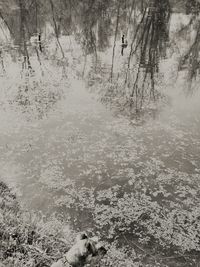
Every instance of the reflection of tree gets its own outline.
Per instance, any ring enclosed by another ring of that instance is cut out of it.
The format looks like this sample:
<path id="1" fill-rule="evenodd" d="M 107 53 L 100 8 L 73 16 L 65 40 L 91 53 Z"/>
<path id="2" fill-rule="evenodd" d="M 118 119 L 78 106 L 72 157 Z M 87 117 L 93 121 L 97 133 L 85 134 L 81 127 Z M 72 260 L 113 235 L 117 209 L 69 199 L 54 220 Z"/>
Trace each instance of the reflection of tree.
<path id="1" fill-rule="evenodd" d="M 27 13 L 26 6 L 24 0 L 19 0 L 20 16 L 20 44 L 22 44 L 22 47 L 20 47 L 21 53 L 23 54 L 24 60 L 23 64 L 23 68 L 26 68 L 31 69 L 31 65 L 30 61 L 29 54 L 27 46 Z"/>
<path id="2" fill-rule="evenodd" d="M 181 70 L 183 65 L 185 65 L 187 61 L 189 65 L 189 71 L 190 75 L 189 77 L 191 81 L 197 74 L 197 70 L 199 69 L 200 65 L 199 55 L 200 47 L 200 23 L 198 22 L 196 26 L 197 28 L 196 36 L 193 43 L 189 49 L 186 53 L 182 58 L 179 65 L 179 70 Z"/>
<path id="3" fill-rule="evenodd" d="M 83 15 L 80 21 L 81 36 L 83 48 L 85 52 L 85 54 L 90 54 L 94 53 L 97 59 L 97 46 L 96 29 L 98 17 L 98 13 L 100 14 L 101 10 L 98 11 L 98 1 L 87 0 L 89 1 L 85 1 L 84 5 L 79 5 L 79 10 L 82 15 L 83 13 Z"/>
<path id="4" fill-rule="evenodd" d="M 104 51 L 109 45 L 109 38 L 111 34 L 109 30 L 109 28 L 111 24 L 111 19 L 109 15 L 110 14 L 104 14 L 104 12 L 102 12 L 98 22 L 98 48 L 100 51 Z"/>
<path id="5" fill-rule="evenodd" d="M 55 10 L 54 4 L 52 0 L 49 0 L 51 8 L 52 13 L 52 17 L 54 29 L 55 34 L 57 42 L 59 46 L 63 58 L 65 57 L 63 49 L 59 40 L 60 32 L 60 28 L 57 23 L 56 21 Z"/>
<path id="6" fill-rule="evenodd" d="M 179 70 L 182 70 L 184 66 L 188 69 L 188 73 L 189 91 L 191 92 L 192 81 L 196 78 L 198 73 L 200 69 L 200 59 L 199 55 L 200 51 L 200 22 L 198 17 L 200 13 L 200 3 L 196 0 L 190 0 L 192 1 L 187 0 L 186 5 L 186 13 L 188 14 L 192 14 L 191 20 L 190 21 L 188 25 L 182 29 L 181 30 L 181 34 L 185 34 L 190 27 L 192 26 L 193 31 L 195 32 L 195 36 L 194 40 L 192 44 L 187 51 L 181 58 L 179 65 Z"/>
<path id="7" fill-rule="evenodd" d="M 128 72 L 129 70 L 132 56 L 137 56 L 137 69 L 134 80 L 134 84 L 128 85 L 132 87 L 130 96 L 131 98 L 131 104 L 135 104 L 136 110 L 141 107 L 143 101 L 145 88 L 148 95 L 155 100 L 155 74 L 158 73 L 159 67 L 158 67 L 160 58 L 165 56 L 167 43 L 168 39 L 169 29 L 169 22 L 171 11 L 170 4 L 168 0 L 150 0 L 146 5 L 144 9 L 142 17 L 138 25 L 134 35 L 128 60 Z M 126 73 L 125 84 L 127 83 L 128 73 Z M 138 107 L 138 101 L 140 101 L 140 105 Z M 146 86 L 150 86 L 146 88 Z"/>
<path id="8" fill-rule="evenodd" d="M 122 2 L 118 1 L 117 11 L 116 20 L 115 33 L 114 37 L 114 41 L 112 55 L 112 60 L 111 71 L 110 78 L 112 82 L 113 75 L 114 61 L 115 55 L 115 51 L 117 36 L 119 24 L 119 19 L 120 11 L 121 3 Z"/>
<path id="9" fill-rule="evenodd" d="M 138 110 L 142 105 L 145 95 L 152 99 L 156 99 L 157 93 L 155 84 L 157 75 L 159 71 L 159 60 L 166 55 L 166 48 L 169 44 L 168 39 L 170 15 L 172 2 L 182 6 L 186 3 L 185 9 L 187 14 L 192 14 L 190 24 L 179 31 L 179 36 L 184 36 L 186 30 L 191 26 L 196 33 L 193 44 L 183 56 L 180 61 L 179 71 L 185 65 L 189 73 L 189 80 L 193 80 L 197 76 L 199 68 L 199 56 L 200 26 L 198 17 L 200 9 L 200 3 L 196 0 L 185 0 L 181 1 L 161 0 L 86 0 L 82 1 L 78 0 L 14 0 L 2 0 L 4 8 L 0 12 L 0 16 L 4 21 L 11 33 L 14 39 L 21 44 L 21 51 L 26 59 L 28 67 L 30 67 L 29 53 L 27 43 L 32 35 L 40 33 L 46 22 L 51 22 L 54 29 L 56 40 L 64 58 L 64 53 L 59 41 L 61 34 L 65 34 L 69 35 L 74 34 L 82 45 L 85 56 L 90 55 L 94 55 L 97 63 L 97 56 L 98 50 L 103 51 L 109 46 L 110 36 L 114 35 L 114 41 L 112 49 L 112 65 L 109 73 L 114 83 L 115 81 L 116 47 L 119 36 L 122 32 L 130 37 L 129 46 L 130 52 L 124 68 L 120 74 L 124 81 L 125 87 L 129 89 L 131 102 Z M 21 7 L 15 8 L 11 11 L 10 6 Z"/>

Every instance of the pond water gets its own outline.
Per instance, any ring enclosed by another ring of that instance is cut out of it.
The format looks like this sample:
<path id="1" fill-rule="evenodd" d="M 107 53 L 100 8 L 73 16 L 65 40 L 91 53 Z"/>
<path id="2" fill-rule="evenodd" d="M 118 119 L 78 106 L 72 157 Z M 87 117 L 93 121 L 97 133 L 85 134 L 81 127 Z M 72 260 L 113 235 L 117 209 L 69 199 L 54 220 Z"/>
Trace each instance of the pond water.
<path id="1" fill-rule="evenodd" d="M 136 210 L 134 201 L 135 197 L 139 210 L 143 210 L 147 202 L 144 214 L 155 206 L 154 218 L 158 210 L 170 212 L 174 208 L 180 211 L 190 211 L 198 216 L 200 185 L 200 125 L 199 94 L 187 99 L 183 94 L 168 92 L 174 98 L 171 106 L 166 107 L 152 119 L 151 115 L 146 121 L 127 118 L 108 109 L 98 101 L 96 95 L 89 92 L 86 84 L 76 72 L 78 58 L 76 54 L 76 64 L 69 58 L 69 66 L 74 70 L 62 82 L 61 86 L 58 81 L 61 71 L 55 70 L 61 67 L 53 61 L 53 71 L 46 76 L 45 87 L 49 89 L 48 79 L 55 78 L 51 86 L 58 89 L 56 93 L 62 96 L 55 99 L 55 94 L 50 95 L 42 91 L 35 81 L 33 83 L 34 89 L 32 93 L 30 102 L 37 97 L 37 107 L 29 110 L 26 105 L 26 95 L 16 110 L 12 105 L 18 98 L 22 98 L 18 90 L 10 91 L 10 87 L 14 85 L 21 73 L 16 66 L 16 62 L 7 66 L 8 76 L 2 75 L 2 95 L 10 96 L 15 91 L 16 97 L 7 104 L 3 103 L 0 110 L 0 177 L 15 189 L 25 209 L 39 211 L 48 216 L 53 213 L 70 223 L 73 228 L 80 230 L 90 229 L 101 232 L 105 238 L 114 236 L 112 225 L 116 224 L 117 230 L 122 231 L 123 222 L 128 232 L 134 232 L 130 221 L 135 219 L 131 210 L 132 206 Z M 42 99 L 43 95 L 54 103 L 53 108 L 49 108 Z M 44 55 L 44 66 L 40 67 L 45 71 L 50 68 Z M 42 116 L 34 116 L 37 108 L 42 112 Z M 117 42 L 117 52 L 120 58 L 120 46 Z M 104 55 L 107 61 L 108 49 Z M 45 79 L 41 73 L 39 80 Z M 65 43 L 65 37 L 59 41 Z M 75 54 L 80 52 L 77 46 Z M 68 46 L 66 51 L 71 52 Z M 4 87 L 8 88 L 7 92 Z"/>
<path id="2" fill-rule="evenodd" d="M 21 202 L 29 209 L 40 210 L 46 214 L 55 211 L 72 215 L 72 219 L 76 221 L 80 214 L 78 226 L 81 229 L 93 224 L 93 220 L 90 216 L 90 205 L 84 204 L 79 211 L 81 200 L 79 194 L 90 194 L 90 190 L 94 192 L 111 188 L 118 185 L 129 185 L 131 179 L 139 173 L 147 172 L 149 187 L 154 179 L 154 175 L 162 170 L 169 169 L 189 174 L 200 174 L 200 118 L 199 113 L 183 114 L 184 110 L 166 110 L 155 119 L 151 119 L 140 125 L 135 121 L 116 116 L 95 99 L 93 95 L 88 93 L 83 82 L 77 79 L 72 79 L 66 98 L 58 103 L 55 110 L 46 118 L 36 121 L 23 123 L 19 121 L 17 127 L 13 120 L 13 128 L 8 118 L 9 128 L 5 124 L 5 118 L 6 114 L 2 114 L 1 133 L 1 154 L 0 158 L 1 170 L 1 177 L 17 187 L 21 195 Z M 171 194 L 175 193 L 171 187 Z M 88 201 L 93 201 L 89 196 Z M 122 186 L 121 191 L 126 189 Z M 143 179 L 142 174 L 139 179 Z M 151 185 L 154 186 L 154 180 Z M 68 199 L 64 199 L 67 195 Z"/>

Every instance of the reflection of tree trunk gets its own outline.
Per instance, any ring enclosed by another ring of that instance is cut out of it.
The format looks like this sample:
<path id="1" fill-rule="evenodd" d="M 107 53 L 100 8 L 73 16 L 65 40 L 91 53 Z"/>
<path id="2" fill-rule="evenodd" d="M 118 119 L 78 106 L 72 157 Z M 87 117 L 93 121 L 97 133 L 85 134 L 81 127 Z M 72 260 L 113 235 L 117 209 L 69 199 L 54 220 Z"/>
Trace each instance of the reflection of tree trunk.
<path id="1" fill-rule="evenodd" d="M 141 11 L 144 12 L 144 0 L 141 0 Z"/>
<path id="2" fill-rule="evenodd" d="M 98 58 L 96 44 L 96 40 L 92 30 L 92 25 L 90 29 L 91 42 L 95 55 L 95 70 L 97 66 L 97 64 Z"/>
<path id="3" fill-rule="evenodd" d="M 87 54 L 85 54 L 84 59 L 84 64 L 82 74 L 82 78 L 84 78 L 86 66 L 87 64 Z"/>
<path id="4" fill-rule="evenodd" d="M 190 90 L 192 83 L 192 81 L 196 76 L 200 67 L 199 53 L 200 49 L 200 22 L 199 22 L 195 25 L 197 29 L 195 40 L 188 51 L 181 60 L 179 64 L 179 70 L 181 70 L 186 63 L 187 62 L 189 70 L 189 77 L 188 81 Z"/>
<path id="5" fill-rule="evenodd" d="M 128 73 L 130 68 L 130 64 L 133 53 L 133 49 L 134 45 L 136 39 L 141 26 L 142 26 L 144 20 L 146 15 L 147 9 L 145 9 L 145 12 L 144 10 L 143 15 L 139 24 L 138 25 L 135 33 L 131 43 L 130 53 L 129 54 L 127 68 L 125 78 L 125 85 L 126 85 L 128 77 Z"/>
<path id="6" fill-rule="evenodd" d="M 118 0 L 119 2 L 118 1 L 117 16 L 116 25 L 115 32 L 114 43 L 113 47 L 112 60 L 111 71 L 110 78 L 112 82 L 113 74 L 114 63 L 115 53 L 116 41 L 117 37 L 119 22 L 120 5 L 120 0 Z"/>
<path id="7" fill-rule="evenodd" d="M 37 57 L 40 67 L 42 76 L 44 76 L 44 73 L 42 68 L 42 64 L 39 52 L 37 47 L 35 47 L 35 49 Z"/>
<path id="8" fill-rule="evenodd" d="M 41 53 L 42 51 L 41 36 L 41 34 L 40 25 L 38 21 L 38 17 L 39 9 L 37 0 L 34 0 L 35 6 L 35 25 L 36 33 L 38 36 L 38 46 Z"/>
<path id="9" fill-rule="evenodd" d="M 128 34 L 129 28 L 131 21 L 132 15 L 135 5 L 136 1 L 134 0 L 132 0 L 131 9 L 129 15 L 127 29 L 125 35 L 126 37 Z"/>
<path id="10" fill-rule="evenodd" d="M 21 23 L 20 30 L 20 43 L 23 44 L 23 50 L 21 50 L 22 55 L 23 53 L 24 59 L 23 68 L 26 68 L 26 62 L 27 64 L 29 69 L 31 69 L 31 65 L 29 55 L 27 46 L 26 41 L 26 33 L 25 29 L 26 19 L 26 12 L 24 0 L 19 0 L 20 14 Z"/>
<path id="11" fill-rule="evenodd" d="M 2 51 L 0 51 L 0 59 L 3 73 L 5 74 L 6 73 L 3 59 Z"/>
<path id="12" fill-rule="evenodd" d="M 130 53 L 128 59 L 128 65 L 125 77 L 125 85 L 127 82 L 128 76 L 131 60 L 133 55 L 137 53 L 137 71 L 130 96 L 131 100 L 131 105 L 135 104 L 136 110 L 142 107 L 142 103 L 144 98 L 144 94 L 145 90 L 144 86 L 147 86 L 148 90 L 146 90 L 148 97 L 154 100 L 156 99 L 155 90 L 155 76 L 158 71 L 159 59 L 166 55 L 166 49 L 168 40 L 169 28 L 169 22 L 171 11 L 169 0 L 150 0 L 149 2 L 141 1 L 142 7 L 141 5 L 142 13 L 142 17 L 137 27 L 133 38 L 131 44 Z M 150 88 L 148 87 L 150 82 Z"/>
<path id="13" fill-rule="evenodd" d="M 38 7 L 37 0 L 35 0 L 35 21 L 36 29 L 36 33 L 38 33 Z"/>
<path id="14" fill-rule="evenodd" d="M 54 9 L 54 5 L 52 0 L 49 0 L 50 2 L 52 14 L 53 21 L 54 25 L 54 29 L 56 37 L 56 39 L 61 51 L 62 57 L 65 58 L 64 52 L 60 42 L 59 39 L 59 31 L 56 21 Z"/>
<path id="15" fill-rule="evenodd" d="M 41 33 L 39 33 L 38 36 L 38 40 L 39 48 L 40 52 L 42 52 L 42 48 L 41 37 Z"/>

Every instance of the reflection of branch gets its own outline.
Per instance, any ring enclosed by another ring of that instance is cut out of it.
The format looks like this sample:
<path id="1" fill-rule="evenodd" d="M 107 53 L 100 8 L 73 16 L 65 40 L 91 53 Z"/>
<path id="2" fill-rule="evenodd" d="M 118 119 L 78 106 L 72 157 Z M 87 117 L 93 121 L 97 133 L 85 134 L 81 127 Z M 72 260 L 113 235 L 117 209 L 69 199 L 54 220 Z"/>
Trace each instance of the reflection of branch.
<path id="1" fill-rule="evenodd" d="M 157 48 L 157 43 L 159 39 L 159 37 L 158 36 L 154 36 L 158 34 L 156 30 L 155 29 L 155 23 L 152 23 L 152 29 L 150 45 L 149 52 L 149 56 L 148 54 L 149 60 L 148 64 L 150 67 L 150 72 L 151 86 L 150 97 L 152 92 L 153 94 L 153 98 L 155 101 L 155 93 L 154 95 L 155 83 L 154 79 L 155 69 L 157 68 L 156 63 L 157 63 L 156 60 L 157 60 L 156 57 L 157 56 L 156 53 L 157 52 L 155 48 L 156 46 Z M 146 72 L 148 72 L 147 69 Z"/>
<path id="2" fill-rule="evenodd" d="M 42 76 L 43 76 L 42 64 L 39 52 L 37 47 L 35 47 L 35 49 L 37 57 L 40 67 Z"/>
<path id="3" fill-rule="evenodd" d="M 194 21 L 196 17 L 197 16 L 192 16 L 188 24 L 182 27 L 176 34 L 177 35 L 179 35 L 185 32 L 186 31 L 187 31 Z"/>
<path id="4" fill-rule="evenodd" d="M 13 33 L 8 23 L 4 17 L 1 11 L 0 12 L 0 17 L 3 21 L 8 29 L 11 35 L 13 36 Z"/>
<path id="5" fill-rule="evenodd" d="M 80 16 L 80 15 L 74 5 L 74 2 L 76 1 L 72 0 L 73 1 L 69 0 L 70 6 L 70 10 L 72 7 L 78 17 Z"/>
<path id="6" fill-rule="evenodd" d="M 191 83 L 193 78 L 196 76 L 197 72 L 197 71 L 200 67 L 199 61 L 198 57 L 199 59 L 200 41 L 200 22 L 199 22 L 197 27 L 198 27 L 195 39 L 193 43 L 188 51 L 180 61 L 178 68 L 180 71 L 185 64 L 187 60 L 189 60 L 188 65 L 189 63 L 189 75 L 190 85 Z"/>
<path id="7" fill-rule="evenodd" d="M 28 64 L 28 69 L 32 69 L 29 56 L 28 50 L 26 42 L 26 33 L 25 29 L 26 23 L 25 6 L 24 0 L 19 0 L 20 14 L 21 23 L 20 30 L 20 34 L 21 42 L 23 42 L 24 49 L 23 53 L 24 57 L 23 67 L 26 67 L 26 61 Z"/>
<path id="8" fill-rule="evenodd" d="M 2 52 L 1 50 L 0 53 L 0 59 L 2 67 L 3 72 L 5 75 L 6 72 L 3 59 Z"/>
<path id="9" fill-rule="evenodd" d="M 137 51 L 140 44 L 143 43 L 146 32 L 148 37 L 149 30 L 151 25 L 151 20 L 148 19 L 149 14 L 148 12 L 145 24 L 143 28 L 144 28 L 143 32 L 134 49 L 134 51 L 132 48 L 131 56 L 137 52 L 135 51 Z M 147 44 L 146 42 L 145 46 Z"/>
<path id="10" fill-rule="evenodd" d="M 144 98 L 144 87 L 148 78 L 151 86 L 148 92 L 151 99 L 155 100 L 155 73 L 159 72 L 158 66 L 160 58 L 166 55 L 166 46 L 169 36 L 169 22 L 171 11 L 170 5 L 168 0 L 160 1 L 155 0 L 153 1 L 149 1 L 145 8 L 143 12 L 142 17 L 136 29 L 135 35 L 132 40 L 131 47 L 128 60 L 128 66 L 126 71 L 125 82 L 125 86 L 128 78 L 128 73 L 132 56 L 137 52 L 139 57 L 138 60 L 137 72 L 136 75 L 130 96 L 132 98 L 131 105 L 133 102 L 133 96 L 135 102 L 136 112 L 138 108 L 138 101 L 140 98 L 140 107 L 142 106 L 142 102 Z M 139 84 L 141 80 L 142 88 Z M 143 76 L 139 75 L 143 72 Z"/>
<path id="11" fill-rule="evenodd" d="M 120 0 L 118 0 L 118 4 L 117 15 L 116 25 L 115 32 L 114 43 L 113 47 L 112 60 L 111 72 L 110 77 L 110 78 L 112 82 L 113 72 L 114 62 L 115 52 L 116 42 L 118 30 L 119 23 L 119 19 L 120 5 Z"/>
<path id="12" fill-rule="evenodd" d="M 38 5 L 37 0 L 34 1 L 35 5 L 35 17 L 36 29 L 37 34 L 38 32 Z"/>
<path id="13" fill-rule="evenodd" d="M 138 66 L 136 78 L 134 83 L 131 95 L 130 94 L 131 98 L 132 98 L 134 94 L 135 90 L 137 86 L 138 81 L 140 72 L 140 66 Z"/>
<path id="14" fill-rule="evenodd" d="M 144 93 L 145 85 L 148 73 L 146 72 L 145 71 L 145 76 L 143 80 L 142 86 L 141 89 L 142 87 L 141 91 L 140 102 L 140 106 L 139 108 L 141 111 L 142 107 L 144 98 Z"/>
<path id="15" fill-rule="evenodd" d="M 126 72 L 125 80 L 125 84 L 126 86 L 128 76 L 128 72 L 130 67 L 130 63 L 133 52 L 133 46 L 137 36 L 139 30 L 141 25 L 142 25 L 143 21 L 144 21 L 147 9 L 146 8 L 144 12 L 141 20 L 137 27 L 136 31 L 131 44 L 131 47 L 128 59 L 128 64 Z"/>
<path id="16" fill-rule="evenodd" d="M 135 5 L 136 1 L 134 0 L 132 0 L 131 10 L 130 10 L 128 22 L 127 29 L 125 35 L 126 37 L 128 34 L 128 32 L 131 20 L 132 15 Z"/>
<path id="17" fill-rule="evenodd" d="M 85 72 L 87 61 L 87 54 L 85 54 L 84 59 L 84 64 L 82 74 L 83 79 L 84 77 Z"/>
<path id="18" fill-rule="evenodd" d="M 178 70 L 180 71 L 183 66 L 189 58 L 195 46 L 196 42 L 196 39 L 190 48 L 180 61 L 179 63 Z"/>
<path id="19" fill-rule="evenodd" d="M 57 25 L 55 17 L 54 6 L 53 1 L 51 0 L 49 0 L 50 2 L 52 12 L 52 16 L 54 25 L 54 29 L 58 45 L 59 45 L 62 55 L 63 58 L 65 58 L 65 55 L 63 49 L 59 40 L 59 34 Z"/>

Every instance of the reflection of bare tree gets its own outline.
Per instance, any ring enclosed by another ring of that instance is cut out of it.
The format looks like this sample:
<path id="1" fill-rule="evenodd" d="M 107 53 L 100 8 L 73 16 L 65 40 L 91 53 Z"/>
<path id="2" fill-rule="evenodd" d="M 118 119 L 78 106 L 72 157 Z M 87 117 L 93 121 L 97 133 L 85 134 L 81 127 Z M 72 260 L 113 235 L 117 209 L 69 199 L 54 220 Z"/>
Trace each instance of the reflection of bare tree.
<path id="1" fill-rule="evenodd" d="M 116 62 L 116 41 L 119 33 L 123 33 L 131 38 L 129 47 L 130 51 L 125 67 L 118 76 L 123 77 L 125 86 L 130 96 L 132 104 L 140 109 L 145 95 L 155 100 L 157 95 L 155 88 L 157 74 L 159 70 L 159 61 L 161 57 L 165 57 L 166 51 L 166 47 L 169 43 L 168 38 L 169 25 L 171 10 L 170 4 L 172 0 L 101 0 L 87 0 L 83 1 L 75 0 L 62 0 L 58 1 L 54 0 L 17 0 L 19 9 L 14 11 L 16 17 L 14 21 L 20 20 L 20 28 L 16 22 L 12 25 L 10 16 L 2 9 L 0 15 L 9 29 L 15 37 L 20 35 L 20 51 L 24 58 L 23 68 L 31 68 L 30 55 L 30 48 L 28 52 L 27 42 L 34 33 L 39 34 L 38 47 L 36 51 L 38 60 L 41 62 L 42 58 L 40 52 L 42 52 L 41 37 L 42 27 L 44 27 L 44 21 L 51 21 L 53 26 L 59 50 L 61 51 L 61 57 L 64 58 L 64 48 L 59 40 L 62 33 L 69 35 L 76 33 L 84 51 L 85 59 L 88 54 L 93 55 L 97 62 L 97 57 L 98 49 L 103 52 L 109 45 L 109 38 L 112 34 L 114 38 L 112 53 L 112 65 L 108 74 L 114 83 L 114 70 Z M 191 30 L 190 25 L 196 33 L 194 42 L 182 58 L 180 62 L 180 69 L 184 66 L 188 69 L 189 77 L 191 81 L 197 76 L 199 68 L 199 55 L 200 27 L 198 19 L 200 8 L 199 0 L 186 0 L 186 12 L 192 15 L 189 24 L 183 27 L 177 34 L 183 36 L 185 32 Z M 85 61 L 85 67 L 88 62 Z M 182 2 L 177 0 L 176 2 Z"/>
<path id="2" fill-rule="evenodd" d="M 20 46 L 21 53 L 23 54 L 24 60 L 22 67 L 24 69 L 26 68 L 31 69 L 31 65 L 28 51 L 27 44 L 26 24 L 27 22 L 26 17 L 27 19 L 27 13 L 25 4 L 24 0 L 19 0 L 20 16 L 20 38 L 21 42 L 20 43 L 23 47 L 22 49 Z"/>
<path id="3" fill-rule="evenodd" d="M 112 59 L 111 71 L 110 78 L 112 82 L 113 74 L 114 61 L 115 55 L 115 50 L 117 37 L 119 24 L 120 7 L 121 3 L 120 0 L 118 2 L 117 12 L 116 19 L 116 25 L 115 29 L 114 42 L 113 46 Z"/>
<path id="4" fill-rule="evenodd" d="M 60 50 L 62 54 L 63 59 L 65 56 L 63 49 L 59 40 L 60 31 L 56 21 L 55 14 L 55 10 L 54 5 L 52 0 L 48 0 L 50 1 L 50 3 L 52 14 L 54 29 L 57 42 L 59 46 Z"/>
<path id="5" fill-rule="evenodd" d="M 131 20 L 134 9 L 136 10 L 136 1 L 134 0 L 132 0 L 130 11 L 128 15 L 128 20 L 127 29 L 125 33 L 125 37 L 126 36 L 128 35 L 129 27 L 130 29 Z"/>
<path id="6" fill-rule="evenodd" d="M 188 14 L 192 14 L 192 16 L 189 23 L 184 27 L 180 30 L 179 35 L 184 35 L 188 30 L 191 31 L 191 27 L 192 25 L 192 30 L 196 32 L 196 35 L 192 44 L 189 48 L 187 52 L 182 56 L 180 61 L 179 64 L 179 70 L 183 70 L 181 69 L 186 68 L 188 69 L 188 86 L 189 84 L 188 90 L 192 93 L 191 89 L 192 83 L 192 81 L 196 78 L 198 73 L 200 69 L 200 59 L 199 55 L 200 51 L 200 21 L 198 17 L 200 12 L 200 4 L 198 1 L 194 0 L 189 1 L 189 0 L 186 3 L 186 13 Z"/>
<path id="7" fill-rule="evenodd" d="M 111 24 L 111 20 L 110 15 L 105 13 L 105 10 L 104 12 L 102 11 L 99 18 L 98 25 L 98 48 L 100 51 L 104 51 L 109 45 L 109 41 L 110 31 L 109 29 Z"/>
<path id="8" fill-rule="evenodd" d="M 199 52 L 200 50 L 200 24 L 199 20 L 196 26 L 197 28 L 196 36 L 193 43 L 187 52 L 182 58 L 179 65 L 179 70 L 181 70 L 183 65 L 185 65 L 187 61 L 189 65 L 189 77 L 191 81 L 194 77 L 196 77 L 198 69 L 200 68 Z"/>
<path id="9" fill-rule="evenodd" d="M 132 88 L 130 96 L 131 98 L 131 104 L 135 104 L 136 110 L 141 108 L 142 102 L 144 95 L 144 88 L 148 94 L 149 91 L 149 96 L 155 100 L 155 75 L 158 71 L 159 59 L 165 56 L 169 30 L 169 22 L 171 11 L 170 5 L 168 0 L 152 0 L 147 3 L 145 7 L 143 6 L 144 11 L 141 20 L 138 25 L 132 40 L 130 54 L 128 60 L 128 68 L 125 79 L 125 84 L 127 83 L 128 73 L 131 61 L 131 58 L 135 55 L 137 55 L 137 70 L 135 76 L 134 83 L 131 85 L 129 84 Z M 138 106 L 138 101 L 140 102 L 140 106 Z"/>
<path id="10" fill-rule="evenodd" d="M 82 30 L 81 35 L 82 33 L 82 44 L 86 55 L 89 54 L 93 54 L 95 55 L 96 63 L 97 61 L 97 48 L 96 41 L 95 28 L 97 19 L 95 15 L 96 11 L 95 6 L 95 1 L 92 1 L 90 0 L 81 8 L 83 13 L 84 14 L 82 24 L 83 22 Z"/>

